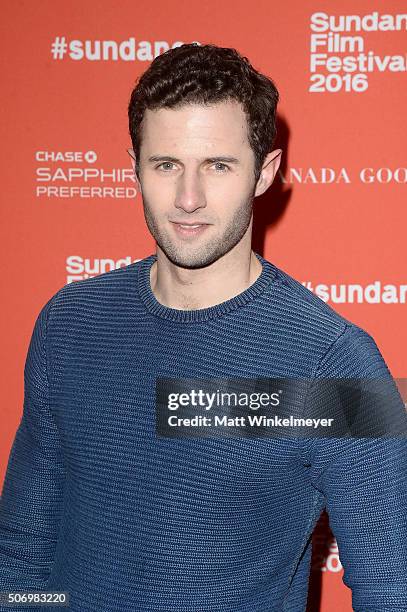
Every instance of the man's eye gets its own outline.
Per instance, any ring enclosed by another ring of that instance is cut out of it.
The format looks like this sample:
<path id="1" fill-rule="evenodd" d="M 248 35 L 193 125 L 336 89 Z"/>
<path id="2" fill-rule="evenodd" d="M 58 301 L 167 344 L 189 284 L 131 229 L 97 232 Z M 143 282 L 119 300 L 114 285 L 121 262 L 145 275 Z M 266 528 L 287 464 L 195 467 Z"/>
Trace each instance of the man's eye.
<path id="1" fill-rule="evenodd" d="M 221 162 L 217 162 L 216 161 L 215 166 L 219 167 L 220 166 L 222 167 L 220 171 L 222 173 L 226 173 L 229 169 L 229 167 L 225 164 Z"/>
<path id="2" fill-rule="evenodd" d="M 158 168 L 162 168 L 160 167 L 167 165 L 168 167 L 168 165 L 172 166 L 174 164 L 171 162 L 165 162 L 161 163 L 161 164 L 156 167 Z M 166 171 L 165 168 L 164 171 Z"/>
<path id="3" fill-rule="evenodd" d="M 216 167 L 216 171 L 220 173 L 226 173 L 229 169 L 229 167 L 225 164 L 221 162 L 217 162 L 214 164 L 212 164 Z M 172 170 L 172 166 L 174 166 L 173 162 L 163 162 L 157 166 L 156 165 L 156 169 L 162 169 L 164 172 Z"/>

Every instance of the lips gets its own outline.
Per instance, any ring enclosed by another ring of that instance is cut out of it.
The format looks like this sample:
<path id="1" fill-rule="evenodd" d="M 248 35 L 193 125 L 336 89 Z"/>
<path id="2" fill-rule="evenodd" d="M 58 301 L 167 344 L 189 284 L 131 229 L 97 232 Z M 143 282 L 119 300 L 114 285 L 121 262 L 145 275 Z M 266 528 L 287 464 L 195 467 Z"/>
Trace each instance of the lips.
<path id="1" fill-rule="evenodd" d="M 185 223 L 179 222 L 171 221 L 178 235 L 182 237 L 197 236 L 204 232 L 209 225 L 205 223 L 192 223 L 189 221 Z"/>
<path id="2" fill-rule="evenodd" d="M 197 222 L 185 221 L 186 222 L 180 221 L 171 221 L 171 223 L 177 224 L 179 225 L 191 227 L 203 225 L 207 225 L 209 224 L 201 222 Z"/>
<path id="3" fill-rule="evenodd" d="M 205 224 L 177 224 L 181 226 L 179 227 L 188 228 L 196 228 L 200 227 Z"/>

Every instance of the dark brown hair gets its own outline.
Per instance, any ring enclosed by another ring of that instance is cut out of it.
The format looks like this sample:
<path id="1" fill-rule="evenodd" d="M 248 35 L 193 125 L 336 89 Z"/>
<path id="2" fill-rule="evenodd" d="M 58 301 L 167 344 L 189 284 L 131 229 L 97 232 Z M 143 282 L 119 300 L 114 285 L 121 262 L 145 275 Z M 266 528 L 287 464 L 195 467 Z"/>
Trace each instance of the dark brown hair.
<path id="1" fill-rule="evenodd" d="M 254 174 L 257 183 L 266 155 L 272 150 L 276 134 L 276 109 L 279 99 L 279 94 L 272 80 L 254 69 L 248 59 L 232 48 L 219 47 L 211 44 L 203 45 L 191 42 L 169 50 L 155 58 L 149 67 L 139 78 L 131 95 L 128 108 L 129 122 L 129 131 L 136 158 L 136 173 L 139 177 L 140 165 L 141 126 L 145 110 L 180 107 L 186 104 L 211 104 L 228 100 L 234 100 L 240 102 L 247 118 L 248 126 L 248 139 L 255 156 Z"/>

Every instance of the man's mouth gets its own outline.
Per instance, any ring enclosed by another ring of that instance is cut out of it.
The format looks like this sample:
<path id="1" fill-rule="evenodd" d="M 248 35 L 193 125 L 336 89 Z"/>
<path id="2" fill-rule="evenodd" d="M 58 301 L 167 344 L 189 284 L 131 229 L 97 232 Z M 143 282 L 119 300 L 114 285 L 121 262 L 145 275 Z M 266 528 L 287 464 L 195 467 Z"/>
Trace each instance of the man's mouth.
<path id="1" fill-rule="evenodd" d="M 180 224 L 182 223 L 178 224 L 182 227 L 189 228 L 194 228 L 199 227 L 204 224 L 197 224 L 193 225 L 191 224 Z"/>
<path id="2" fill-rule="evenodd" d="M 179 222 L 171 221 L 178 233 L 179 234 L 185 236 L 195 236 L 203 232 L 209 225 L 205 223 L 183 223 Z"/>

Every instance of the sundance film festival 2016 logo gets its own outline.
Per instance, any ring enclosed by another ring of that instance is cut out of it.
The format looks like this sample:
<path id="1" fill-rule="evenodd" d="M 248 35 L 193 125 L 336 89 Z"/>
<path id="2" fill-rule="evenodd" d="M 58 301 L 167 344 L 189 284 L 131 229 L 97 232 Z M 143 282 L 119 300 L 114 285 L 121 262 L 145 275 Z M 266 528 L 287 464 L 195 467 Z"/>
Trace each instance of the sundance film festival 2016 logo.
<path id="1" fill-rule="evenodd" d="M 310 83 L 309 92 L 314 93 L 326 93 L 349 92 L 361 93 L 367 90 L 369 85 L 368 76 L 374 72 L 405 72 L 407 68 L 407 54 L 399 49 L 395 49 L 395 54 L 380 55 L 366 45 L 369 41 L 369 33 L 379 31 L 386 40 L 397 32 L 405 32 L 407 28 L 407 14 L 389 14 L 376 11 L 365 15 L 342 15 L 338 16 L 330 15 L 324 12 L 314 12 L 310 18 L 310 27 L 311 31 L 310 42 Z"/>

